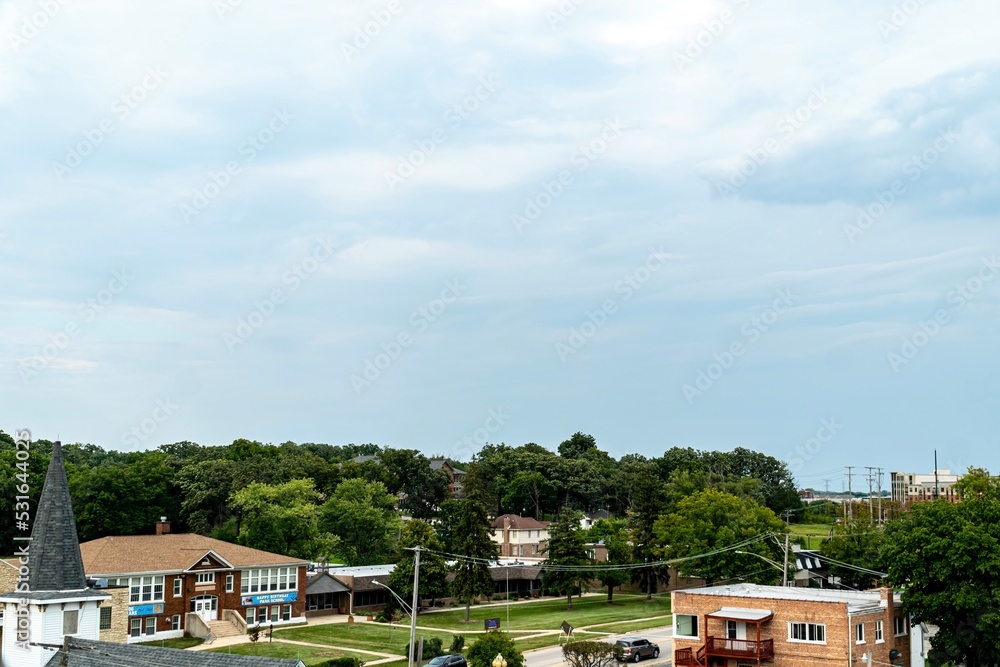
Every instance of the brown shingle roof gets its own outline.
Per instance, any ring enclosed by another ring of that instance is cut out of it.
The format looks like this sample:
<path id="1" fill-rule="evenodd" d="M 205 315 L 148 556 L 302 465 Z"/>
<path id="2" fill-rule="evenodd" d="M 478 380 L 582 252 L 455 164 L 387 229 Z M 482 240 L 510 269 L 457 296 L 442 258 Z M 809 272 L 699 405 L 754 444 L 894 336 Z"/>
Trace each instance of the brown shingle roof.
<path id="1" fill-rule="evenodd" d="M 505 528 L 505 519 L 510 519 L 510 528 L 516 530 L 544 530 L 549 528 L 549 522 L 541 522 L 534 519 L 512 514 L 507 514 L 497 517 L 492 523 L 493 529 L 501 529 Z"/>
<path id="2" fill-rule="evenodd" d="M 194 534 L 170 534 L 166 535 L 123 536 L 107 537 L 80 544 L 85 571 L 91 576 L 101 574 L 107 575 L 143 572 L 180 571 L 187 570 L 209 551 L 213 551 L 237 568 L 253 566 L 307 564 L 304 560 L 270 553 Z"/>

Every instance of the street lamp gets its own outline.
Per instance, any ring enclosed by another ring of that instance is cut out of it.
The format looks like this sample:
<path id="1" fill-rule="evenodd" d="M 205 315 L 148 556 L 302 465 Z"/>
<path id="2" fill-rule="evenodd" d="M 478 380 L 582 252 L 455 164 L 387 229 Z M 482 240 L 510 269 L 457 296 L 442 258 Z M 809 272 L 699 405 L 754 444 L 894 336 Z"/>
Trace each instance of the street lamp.
<path id="1" fill-rule="evenodd" d="M 507 667 L 508 663 L 499 652 L 496 657 L 492 662 L 492 667 Z"/>
<path id="2" fill-rule="evenodd" d="M 388 590 L 398 602 L 406 613 L 412 616 L 412 610 L 402 598 L 392 589 L 386 585 L 374 579 L 373 583 L 379 586 L 381 586 Z"/>

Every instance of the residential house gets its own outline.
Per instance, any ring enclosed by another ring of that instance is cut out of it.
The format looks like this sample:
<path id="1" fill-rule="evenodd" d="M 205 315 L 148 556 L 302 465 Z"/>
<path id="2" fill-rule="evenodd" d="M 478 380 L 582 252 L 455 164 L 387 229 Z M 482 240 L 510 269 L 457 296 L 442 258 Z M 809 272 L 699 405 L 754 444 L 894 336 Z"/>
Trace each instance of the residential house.
<path id="1" fill-rule="evenodd" d="M 500 545 L 500 557 L 514 557 L 532 560 L 545 560 L 545 549 L 549 536 L 549 522 L 541 521 L 531 518 L 510 514 L 498 516 L 492 523 L 493 532 L 493 540 Z"/>
<path id="2" fill-rule="evenodd" d="M 442 470 L 449 476 L 449 487 L 452 497 L 456 498 L 460 498 L 464 497 L 464 479 L 467 473 L 465 471 L 458 468 L 450 461 L 446 459 L 436 459 L 430 461 L 430 467 L 434 470 Z"/>
<path id="3" fill-rule="evenodd" d="M 902 612 L 899 595 L 887 588 L 871 591 L 837 591 L 825 589 L 765 586 L 746 583 L 672 592 L 674 619 L 674 664 L 678 667 L 740 667 L 767 664 L 776 667 L 797 667 L 873 665 L 892 665 L 910 667 L 910 631 L 908 619 Z"/>
<path id="4" fill-rule="evenodd" d="M 611 514 L 606 510 L 598 510 L 594 512 L 586 513 L 581 520 L 581 528 L 585 530 L 592 528 L 597 521 L 602 519 L 607 520 L 611 519 Z"/>

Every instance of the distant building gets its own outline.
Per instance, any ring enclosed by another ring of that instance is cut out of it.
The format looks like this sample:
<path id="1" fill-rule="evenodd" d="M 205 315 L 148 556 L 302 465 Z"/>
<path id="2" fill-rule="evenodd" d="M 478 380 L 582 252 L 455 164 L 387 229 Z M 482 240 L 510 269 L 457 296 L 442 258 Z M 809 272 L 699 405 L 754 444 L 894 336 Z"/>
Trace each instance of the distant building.
<path id="1" fill-rule="evenodd" d="M 538 560 L 545 560 L 545 548 L 549 539 L 549 530 L 550 522 L 547 522 L 512 514 L 506 514 L 498 517 L 492 522 L 493 532 L 493 540 L 500 545 L 500 557 L 514 557 Z"/>
<path id="2" fill-rule="evenodd" d="M 674 592 L 672 596 L 674 616 L 674 664 L 678 667 L 693 667 L 759 665 L 765 662 L 776 667 L 799 667 L 807 665 L 880 665 L 910 667 L 910 625 L 901 608 L 900 597 L 890 589 L 867 591 L 839 591 L 747 584 L 733 585 Z"/>
<path id="3" fill-rule="evenodd" d="M 891 499 L 905 506 L 914 503 L 942 498 L 952 502 L 958 502 L 959 498 L 954 489 L 961 476 L 952 474 L 950 470 L 939 469 L 936 473 L 925 474 L 894 472 L 890 473 L 891 493 Z"/>
<path id="4" fill-rule="evenodd" d="M 596 511 L 585 514 L 581 522 L 581 528 L 585 530 L 591 529 L 598 520 L 611 520 L 611 514 L 606 510 L 598 510 Z"/>
<path id="5" fill-rule="evenodd" d="M 455 467 L 453 463 L 446 459 L 430 460 L 430 465 L 433 470 L 442 470 L 449 476 L 449 487 L 452 497 L 456 498 L 460 498 L 464 497 L 464 479 L 466 475 L 465 471 Z"/>

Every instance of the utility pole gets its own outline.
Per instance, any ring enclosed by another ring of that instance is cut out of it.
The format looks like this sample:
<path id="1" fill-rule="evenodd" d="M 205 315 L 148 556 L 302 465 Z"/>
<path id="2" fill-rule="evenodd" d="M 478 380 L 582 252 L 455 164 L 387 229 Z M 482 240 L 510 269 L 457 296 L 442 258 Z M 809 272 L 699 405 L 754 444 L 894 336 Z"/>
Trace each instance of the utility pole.
<path id="1" fill-rule="evenodd" d="M 874 467 L 865 467 L 868 471 L 869 494 L 868 498 L 869 512 L 870 526 L 873 522 L 874 518 L 874 513 L 872 497 L 873 489 L 873 475 Z"/>
<path id="2" fill-rule="evenodd" d="M 788 556 L 790 535 L 787 532 L 785 536 L 784 556 L 783 577 L 782 583 L 783 587 L 787 587 L 788 583 Z"/>
<path id="3" fill-rule="evenodd" d="M 882 468 L 880 467 L 877 469 L 878 473 L 878 485 L 879 495 L 878 502 L 879 522 L 879 526 L 884 526 L 884 519 L 882 509 L 882 500 L 883 496 L 882 491 L 882 483 L 883 475 Z"/>
<path id="4" fill-rule="evenodd" d="M 849 522 L 853 517 L 853 501 L 852 478 L 852 474 L 853 466 L 847 466 L 848 482 L 848 489 L 849 501 L 847 517 Z"/>
<path id="5" fill-rule="evenodd" d="M 933 498 L 935 501 L 938 497 L 939 484 L 938 473 L 938 465 L 937 452 L 935 448 L 934 453 L 934 469 L 935 485 Z"/>
<path id="6" fill-rule="evenodd" d="M 648 569 L 647 578 L 647 601 L 650 601 L 652 599 L 653 585 L 653 568 L 651 562 L 651 556 L 647 556 L 647 560 L 650 564 Z"/>
<path id="7" fill-rule="evenodd" d="M 408 662 L 408 667 L 414 667 L 414 658 L 416 631 L 416 619 L 419 602 L 419 574 L 421 547 L 418 546 L 413 549 L 415 552 L 414 577 L 414 582 L 411 612 L 411 620 Z"/>

